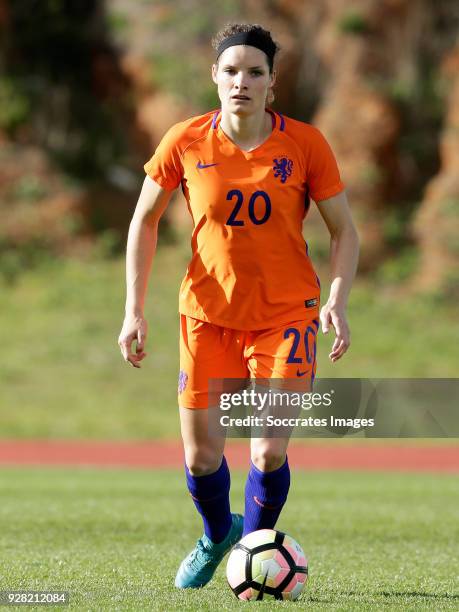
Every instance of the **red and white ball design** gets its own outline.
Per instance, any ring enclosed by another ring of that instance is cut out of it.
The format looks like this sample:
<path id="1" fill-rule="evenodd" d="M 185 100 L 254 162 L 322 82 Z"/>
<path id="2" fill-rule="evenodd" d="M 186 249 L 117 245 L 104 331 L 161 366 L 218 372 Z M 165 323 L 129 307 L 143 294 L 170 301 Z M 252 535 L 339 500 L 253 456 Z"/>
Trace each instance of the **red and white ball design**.
<path id="1" fill-rule="evenodd" d="M 300 545 L 290 536 L 281 532 L 269 529 L 263 529 L 249 534 L 236 544 L 229 555 L 226 572 L 229 585 L 238 598 L 244 600 L 257 600 L 270 598 L 284 600 L 294 600 L 298 598 L 306 583 L 308 575 L 308 562 Z"/>

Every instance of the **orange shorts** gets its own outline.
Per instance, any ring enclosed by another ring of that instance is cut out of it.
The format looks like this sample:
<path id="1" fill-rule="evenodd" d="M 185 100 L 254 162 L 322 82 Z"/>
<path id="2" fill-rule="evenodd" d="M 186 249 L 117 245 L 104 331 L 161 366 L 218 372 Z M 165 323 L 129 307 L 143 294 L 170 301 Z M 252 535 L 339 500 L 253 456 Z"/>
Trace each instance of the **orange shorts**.
<path id="1" fill-rule="evenodd" d="M 296 321 L 276 328 L 253 331 L 243 331 L 223 327 L 189 317 L 181 313 L 180 318 L 181 329 L 180 338 L 180 369 L 178 389 L 178 402 L 181 407 L 196 409 L 204 409 L 209 407 L 209 379 L 215 379 L 314 379 L 316 368 L 316 339 L 319 323 L 318 318 Z"/>

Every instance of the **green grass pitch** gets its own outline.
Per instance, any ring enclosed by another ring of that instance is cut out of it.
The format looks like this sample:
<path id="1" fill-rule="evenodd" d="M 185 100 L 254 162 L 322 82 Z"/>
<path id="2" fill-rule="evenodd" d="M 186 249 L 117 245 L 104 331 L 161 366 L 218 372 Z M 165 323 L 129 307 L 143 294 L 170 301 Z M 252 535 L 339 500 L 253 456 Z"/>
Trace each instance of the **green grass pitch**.
<path id="1" fill-rule="evenodd" d="M 64 609 L 95 610 L 219 611 L 244 609 L 251 605 L 259 609 L 356 610 L 458 610 L 459 594 L 457 583 L 459 529 L 455 514 L 459 505 L 459 490 L 456 476 L 426 474 L 303 472 L 293 471 L 290 496 L 277 528 L 289 532 L 300 542 L 309 558 L 310 578 L 306 588 L 298 602 L 238 602 L 226 584 L 223 563 L 212 582 L 200 591 L 179 591 L 174 588 L 173 581 L 178 564 L 201 534 L 200 520 L 185 489 L 183 474 L 179 471 L 106 470 L 51 468 L 3 468 L 0 472 L 1 503 L 0 508 L 0 589 L 69 590 L 72 603 Z M 232 503 L 234 511 L 241 511 L 245 474 L 235 471 L 232 475 Z"/>

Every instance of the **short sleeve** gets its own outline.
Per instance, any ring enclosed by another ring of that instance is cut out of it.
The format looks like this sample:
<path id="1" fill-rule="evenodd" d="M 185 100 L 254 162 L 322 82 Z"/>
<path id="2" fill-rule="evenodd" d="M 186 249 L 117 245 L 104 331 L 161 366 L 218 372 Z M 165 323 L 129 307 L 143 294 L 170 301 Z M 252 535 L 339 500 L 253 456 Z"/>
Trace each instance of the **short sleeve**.
<path id="1" fill-rule="evenodd" d="M 168 190 L 172 190 L 178 187 L 183 177 L 183 169 L 180 151 L 180 135 L 179 124 L 178 124 L 169 129 L 159 144 L 153 156 L 144 166 L 146 174 L 162 187 Z"/>
<path id="2" fill-rule="evenodd" d="M 307 165 L 307 181 L 310 197 L 316 202 L 329 198 L 341 192 L 344 188 L 336 160 L 331 148 L 324 136 L 317 128 L 313 128 L 310 136 L 309 149 L 309 157 Z"/>

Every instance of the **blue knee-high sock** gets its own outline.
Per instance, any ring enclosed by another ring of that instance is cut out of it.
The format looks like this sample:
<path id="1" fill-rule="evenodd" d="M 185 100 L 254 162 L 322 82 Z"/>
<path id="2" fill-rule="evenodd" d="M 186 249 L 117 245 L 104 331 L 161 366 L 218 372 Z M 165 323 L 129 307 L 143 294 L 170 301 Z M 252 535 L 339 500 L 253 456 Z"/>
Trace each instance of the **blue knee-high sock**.
<path id="1" fill-rule="evenodd" d="M 273 529 L 287 498 L 290 484 L 290 471 L 287 457 L 285 463 L 279 468 L 270 472 L 264 472 L 258 469 L 252 462 L 246 483 L 245 492 L 245 506 L 244 527 L 243 536 L 254 531 L 265 528 Z"/>
<path id="2" fill-rule="evenodd" d="M 226 536 L 231 528 L 232 520 L 230 509 L 229 493 L 230 489 L 230 474 L 225 457 L 223 456 L 222 462 L 219 468 L 216 472 L 202 476 L 193 476 L 185 465 L 187 485 L 195 505 L 203 520 L 205 534 L 215 543 L 221 542 Z"/>

